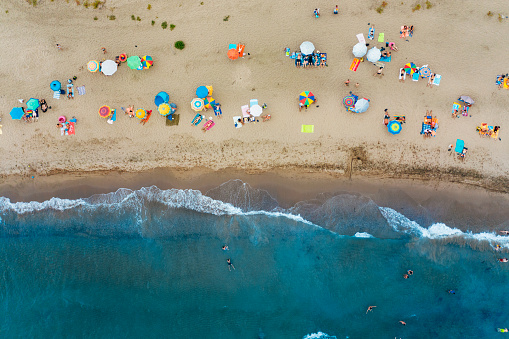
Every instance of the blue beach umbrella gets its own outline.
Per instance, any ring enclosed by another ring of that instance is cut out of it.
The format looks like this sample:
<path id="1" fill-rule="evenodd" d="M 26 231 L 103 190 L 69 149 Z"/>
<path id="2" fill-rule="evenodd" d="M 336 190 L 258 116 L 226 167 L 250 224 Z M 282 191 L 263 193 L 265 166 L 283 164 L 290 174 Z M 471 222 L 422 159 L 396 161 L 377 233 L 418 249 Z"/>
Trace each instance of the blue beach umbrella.
<path id="1" fill-rule="evenodd" d="M 22 107 L 15 107 L 11 110 L 10 115 L 13 120 L 21 120 L 24 114 L 24 111 Z"/>
<path id="2" fill-rule="evenodd" d="M 61 88 L 61 83 L 59 81 L 55 80 L 50 83 L 50 87 L 52 91 L 59 91 Z"/>
<path id="3" fill-rule="evenodd" d="M 395 120 L 391 121 L 390 121 L 387 127 L 389 132 L 394 135 L 395 134 L 399 134 L 401 131 L 402 127 L 401 123 Z"/>
<path id="4" fill-rule="evenodd" d="M 38 99 L 32 98 L 28 100 L 26 104 L 28 109 L 33 110 L 37 109 L 40 106 L 39 101 Z"/>
<path id="5" fill-rule="evenodd" d="M 168 103 L 169 101 L 169 96 L 167 92 L 161 91 L 155 97 L 154 102 L 156 106 L 158 106 L 164 103 Z"/>
<path id="6" fill-rule="evenodd" d="M 206 86 L 199 86 L 196 91 L 196 96 L 199 98 L 203 99 L 209 95 L 209 91 Z"/>

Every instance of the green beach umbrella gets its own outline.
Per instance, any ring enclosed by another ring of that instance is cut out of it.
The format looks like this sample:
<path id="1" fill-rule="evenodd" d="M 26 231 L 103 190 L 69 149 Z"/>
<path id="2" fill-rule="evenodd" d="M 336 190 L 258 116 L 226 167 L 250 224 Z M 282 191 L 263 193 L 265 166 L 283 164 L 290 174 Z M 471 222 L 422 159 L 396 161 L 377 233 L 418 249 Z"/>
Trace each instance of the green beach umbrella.
<path id="1" fill-rule="evenodd" d="M 139 68 L 141 64 L 141 60 L 139 56 L 132 56 L 127 59 L 127 64 L 130 69 L 137 69 Z"/>

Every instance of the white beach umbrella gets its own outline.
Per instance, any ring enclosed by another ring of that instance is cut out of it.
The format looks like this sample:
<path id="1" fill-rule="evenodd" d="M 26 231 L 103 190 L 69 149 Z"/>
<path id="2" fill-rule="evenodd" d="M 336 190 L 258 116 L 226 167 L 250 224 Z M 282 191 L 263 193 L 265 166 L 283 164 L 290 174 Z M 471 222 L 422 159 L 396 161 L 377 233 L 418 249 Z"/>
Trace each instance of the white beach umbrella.
<path id="1" fill-rule="evenodd" d="M 250 114 L 253 116 L 257 117 L 261 115 L 263 110 L 261 106 L 259 105 L 254 105 L 250 107 Z"/>
<path id="2" fill-rule="evenodd" d="M 353 51 L 352 51 L 355 57 L 363 57 L 365 54 L 366 56 L 367 48 L 367 47 L 365 43 L 362 43 L 360 42 L 353 46 Z"/>
<path id="3" fill-rule="evenodd" d="M 366 111 L 369 107 L 369 100 L 368 100 L 364 98 L 360 98 L 356 103 L 353 109 L 354 112 L 358 113 L 362 113 Z"/>
<path id="4" fill-rule="evenodd" d="M 378 61 L 381 57 L 381 52 L 378 48 L 374 47 L 368 51 L 366 56 L 368 61 L 373 63 Z"/>
<path id="5" fill-rule="evenodd" d="M 304 55 L 308 55 L 313 53 L 315 49 L 314 44 L 308 41 L 304 41 L 300 46 L 301 53 Z"/>
<path id="6" fill-rule="evenodd" d="M 114 74 L 117 70 L 117 64 L 112 60 L 106 60 L 102 63 L 101 68 L 101 72 L 108 76 Z"/>

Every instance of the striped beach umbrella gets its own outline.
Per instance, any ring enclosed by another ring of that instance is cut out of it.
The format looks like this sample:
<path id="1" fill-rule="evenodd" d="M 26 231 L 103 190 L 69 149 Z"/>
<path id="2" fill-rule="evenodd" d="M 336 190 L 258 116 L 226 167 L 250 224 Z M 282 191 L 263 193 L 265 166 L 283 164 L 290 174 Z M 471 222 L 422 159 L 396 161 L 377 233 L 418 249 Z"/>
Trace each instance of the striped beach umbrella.
<path id="1" fill-rule="evenodd" d="M 160 114 L 160 115 L 165 116 L 169 114 L 170 112 L 170 106 L 166 103 L 162 103 L 164 104 L 159 105 L 158 110 Z"/>
<path id="2" fill-rule="evenodd" d="M 99 69 L 99 62 L 95 60 L 90 60 L 87 65 L 87 69 L 91 72 L 97 72 Z"/>
<path id="3" fill-rule="evenodd" d="M 395 120 L 391 121 L 390 121 L 387 127 L 389 132 L 394 135 L 395 134 L 399 134 L 401 131 L 402 127 L 401 123 Z"/>
<path id="4" fill-rule="evenodd" d="M 405 65 L 403 68 L 405 70 L 406 74 L 412 74 L 419 71 L 418 70 L 417 66 L 412 62 L 411 62 L 406 64 Z"/>
<path id="5" fill-rule="evenodd" d="M 309 91 L 305 91 L 301 93 L 299 97 L 299 102 L 307 106 L 314 102 L 315 98 L 313 94 Z"/>
<path id="6" fill-rule="evenodd" d="M 109 106 L 105 105 L 100 107 L 99 112 L 100 117 L 105 118 L 109 117 L 111 114 L 111 108 Z"/>
<path id="7" fill-rule="evenodd" d="M 146 69 L 147 69 L 153 65 L 153 60 L 151 56 L 146 55 L 141 58 L 141 63 L 143 68 Z"/>
<path id="8" fill-rule="evenodd" d="M 430 76 L 431 75 L 431 71 L 429 67 L 425 66 L 424 66 L 419 69 L 419 73 L 422 78 L 426 78 Z"/>
<path id="9" fill-rule="evenodd" d="M 203 98 L 204 103 L 204 107 L 209 108 L 213 108 L 211 107 L 215 104 L 215 100 L 212 97 L 208 96 L 204 99 Z"/>
<path id="10" fill-rule="evenodd" d="M 132 56 L 128 58 L 127 59 L 127 64 L 130 69 L 138 69 L 141 65 L 141 60 L 139 56 Z"/>
<path id="11" fill-rule="evenodd" d="M 204 100 L 200 98 L 196 98 L 192 100 L 191 105 L 192 109 L 195 111 L 199 111 L 203 110 L 204 106 Z"/>
<path id="12" fill-rule="evenodd" d="M 146 116 L 146 111 L 143 109 L 141 108 L 136 110 L 135 115 L 137 118 L 141 120 L 142 119 Z"/>
<path id="13" fill-rule="evenodd" d="M 343 103 L 346 108 L 348 108 L 354 106 L 356 101 L 355 97 L 350 95 L 343 98 Z"/>

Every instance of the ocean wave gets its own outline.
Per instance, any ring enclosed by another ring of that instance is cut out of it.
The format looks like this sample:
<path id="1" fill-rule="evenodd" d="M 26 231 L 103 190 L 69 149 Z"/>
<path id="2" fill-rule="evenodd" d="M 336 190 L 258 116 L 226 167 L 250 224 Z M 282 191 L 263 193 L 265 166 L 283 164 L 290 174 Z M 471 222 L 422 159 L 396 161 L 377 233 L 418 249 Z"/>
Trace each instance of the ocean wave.
<path id="1" fill-rule="evenodd" d="M 374 238 L 374 236 L 368 233 L 364 232 L 359 232 L 355 233 L 354 237 L 359 238 Z"/>
<path id="2" fill-rule="evenodd" d="M 316 333 L 308 334 L 303 337 L 303 339 L 337 339 L 337 337 L 335 336 L 330 336 L 327 334 L 322 332 L 318 332 Z"/>

